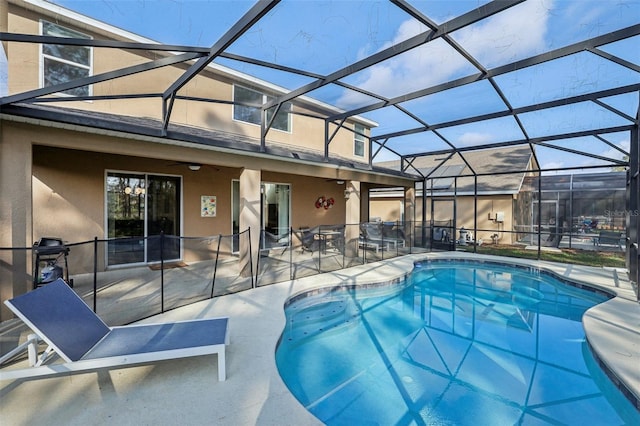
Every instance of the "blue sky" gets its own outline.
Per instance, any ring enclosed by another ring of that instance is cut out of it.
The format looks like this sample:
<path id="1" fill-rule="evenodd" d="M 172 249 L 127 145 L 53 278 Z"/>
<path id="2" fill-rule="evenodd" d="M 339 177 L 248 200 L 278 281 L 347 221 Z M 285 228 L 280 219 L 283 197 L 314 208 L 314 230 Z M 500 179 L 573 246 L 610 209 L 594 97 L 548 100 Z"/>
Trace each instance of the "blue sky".
<path id="1" fill-rule="evenodd" d="M 387 1 L 334 0 L 328 1 L 284 0 L 230 47 L 231 52 L 320 74 L 328 74 L 426 30 L 424 26 Z M 489 69 L 616 30 L 640 23 L 640 0 L 529 0 L 502 13 L 453 33 L 452 37 L 485 67 Z M 62 6 L 162 43 L 211 46 L 253 5 L 253 1 L 234 0 L 200 1 L 159 0 L 55 0 Z M 639 73 L 616 65 L 596 55 L 586 52 L 557 61 L 495 78 L 513 108 L 639 82 Z M 345 82 L 391 98 L 422 88 L 472 74 L 478 71 L 441 39 L 352 75 Z M 429 124 L 504 110 L 505 106 L 486 80 L 402 104 Z M 558 129 L 586 129 L 602 125 L 616 125 L 629 122 L 601 106 L 580 104 L 544 113 L 531 113 L 521 116 L 530 137 L 544 136 Z M 487 123 L 444 129 L 442 134 L 457 145 L 466 146 L 523 138 L 512 117 Z M 439 24 L 486 3 L 482 0 L 411 1 L 418 10 Z M 310 96 L 345 109 L 351 109 L 373 102 L 366 96 L 332 85 L 310 92 Z M 226 60 L 215 61 L 289 89 L 294 89 L 312 80 L 300 76 L 271 71 Z M 419 126 L 417 122 L 391 107 L 364 115 L 381 124 L 373 134 L 381 134 Z M 543 167 L 554 167 L 596 164 L 596 160 L 585 157 L 569 159 L 568 154 L 554 150 L 540 150 L 539 159 Z M 428 144 L 430 148 L 444 143 L 431 135 L 422 134 L 389 141 L 389 145 L 401 153 L 408 153 Z M 598 155 L 622 158 L 620 153 L 594 138 L 561 142 L 562 146 L 581 149 Z M 640 64 L 640 38 L 635 38 L 601 48 L 606 52 Z M 606 100 L 608 104 L 634 117 L 638 106 L 638 93 Z M 628 150 L 628 134 L 614 134 L 606 137 L 609 142 Z M 394 159 L 386 154 L 380 159 Z"/>

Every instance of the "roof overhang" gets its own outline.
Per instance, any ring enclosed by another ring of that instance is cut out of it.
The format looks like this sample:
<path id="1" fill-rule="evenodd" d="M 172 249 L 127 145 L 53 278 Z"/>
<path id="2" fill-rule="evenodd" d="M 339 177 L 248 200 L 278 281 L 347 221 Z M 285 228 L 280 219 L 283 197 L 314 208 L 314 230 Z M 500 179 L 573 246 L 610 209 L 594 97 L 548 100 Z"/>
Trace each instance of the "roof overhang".
<path id="1" fill-rule="evenodd" d="M 339 170 L 341 178 L 369 181 L 380 183 L 384 181 L 391 185 L 413 185 L 415 177 L 395 170 L 377 167 L 370 167 L 364 163 L 356 163 L 333 156 L 327 159 L 322 154 L 311 151 L 295 151 L 287 147 L 271 143 L 261 152 L 259 141 L 243 136 L 194 128 L 186 126 L 170 126 L 165 137 L 158 127 L 157 120 L 119 116 L 102 113 L 70 110 L 66 108 L 48 107 L 28 105 L 5 105 L 0 114 L 2 120 L 78 132 L 187 148 L 195 150 L 211 151 L 245 157 L 275 161 L 280 164 L 279 171 L 283 169 L 282 163 L 292 163 L 317 168 L 333 170 L 332 177 Z M 361 178 L 369 175 L 368 179 Z"/>

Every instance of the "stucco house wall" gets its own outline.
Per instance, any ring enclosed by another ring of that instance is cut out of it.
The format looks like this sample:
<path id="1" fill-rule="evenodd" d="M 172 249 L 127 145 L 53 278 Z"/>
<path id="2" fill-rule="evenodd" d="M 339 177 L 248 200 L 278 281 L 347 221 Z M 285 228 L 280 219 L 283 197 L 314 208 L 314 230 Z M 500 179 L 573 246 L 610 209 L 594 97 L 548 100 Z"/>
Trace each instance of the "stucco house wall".
<path id="1" fill-rule="evenodd" d="M 456 233 L 455 238 L 459 239 L 459 232 L 462 227 L 472 232 L 476 227 L 475 240 L 483 239 L 483 245 L 493 242 L 491 235 L 498 234 L 497 241 L 501 244 L 510 244 L 515 241 L 515 234 L 511 233 L 513 222 L 513 204 L 512 195 L 477 196 L 477 212 L 474 224 L 474 196 L 461 196 L 456 198 L 455 202 L 456 218 Z M 441 221 L 453 220 L 453 198 L 446 200 L 435 200 L 433 217 L 437 224 L 441 224 Z M 427 199 L 426 208 L 427 223 L 431 220 L 431 199 Z M 422 207 L 421 200 L 417 200 L 417 217 L 422 218 Z M 497 212 L 503 213 L 504 220 L 500 222 L 495 220 Z"/>
<path id="2" fill-rule="evenodd" d="M 375 220 L 379 219 L 386 222 L 394 222 L 403 220 L 404 214 L 404 199 L 400 197 L 382 198 L 370 197 L 370 220 Z M 412 218 L 405 218 L 405 220 L 415 220 Z"/>
<path id="3" fill-rule="evenodd" d="M 209 67 L 197 75 L 179 91 L 171 115 L 168 134 L 161 134 L 163 101 L 157 94 L 162 93 L 183 74 L 189 65 L 184 63 L 93 84 L 91 95 L 116 97 L 112 99 L 82 100 L 59 94 L 46 95 L 56 100 L 45 103 L 6 102 L 0 112 L 0 247 L 13 249 L 0 252 L 0 299 L 5 300 L 29 290 L 33 282 L 32 244 L 42 237 L 56 237 L 72 243 L 107 238 L 106 176 L 109 171 L 181 177 L 180 236 L 232 235 L 232 184 L 240 181 L 239 224 L 241 230 L 251 227 L 251 258 L 246 243 L 241 241 L 238 254 L 243 271 L 250 258 L 256 263 L 261 224 L 260 183 L 283 183 L 290 186 L 290 227 L 295 228 L 328 224 L 354 223 L 368 214 L 368 198 L 360 193 L 360 187 L 391 186 L 414 186 L 411 177 L 368 166 L 368 143 L 363 157 L 353 155 L 355 122 L 365 127 L 365 133 L 377 123 L 358 117 L 346 121 L 337 133 L 331 125 L 326 136 L 323 117 L 339 112 L 336 108 L 307 98 L 298 99 L 293 106 L 290 132 L 271 129 L 265 137 L 266 150 L 260 147 L 260 126 L 233 119 L 233 94 L 236 87 L 251 88 L 267 95 L 277 95 L 284 90 L 266 82 L 219 67 Z M 0 32 L 40 35 L 40 19 L 81 32 L 97 39 L 154 43 L 138 36 L 38 0 L 0 0 Z M 2 44 L 7 56 L 9 97 L 28 96 L 30 91 L 41 89 L 41 59 L 39 43 L 10 41 Z M 97 48 L 92 48 L 92 76 L 171 56 L 158 51 Z M 73 250 L 74 274 L 91 269 L 92 254 L 77 246 Z M 215 217 L 202 217 L 200 200 L 202 195 L 216 195 L 218 212 Z M 331 209 L 315 208 L 315 201 L 321 196 L 335 199 Z M 182 252 L 184 261 L 196 260 L 198 255 L 184 246 Z M 116 96 L 141 93 L 157 95 L 136 99 Z M 179 99 L 181 97 L 211 98 L 208 102 Z M 186 166 L 190 163 L 202 164 L 195 173 Z M 330 136 L 329 155 L 325 157 L 325 138 Z M 353 192 L 350 200 L 345 199 L 344 192 L 348 186 Z M 0 320 L 10 314 L 0 306 Z"/>
<path id="4" fill-rule="evenodd" d="M 218 66 L 211 66 L 204 72 L 195 76 L 179 91 L 178 96 L 217 100 L 213 102 L 189 101 L 177 98 L 171 113 L 171 123 L 222 131 L 247 136 L 259 142 L 261 126 L 233 119 L 233 92 L 236 85 L 272 95 L 281 93 L 281 88 L 238 74 L 224 74 L 225 69 Z M 138 41 L 153 42 L 122 31 L 116 33 L 62 16 L 46 16 L 42 10 L 35 7 L 25 7 L 25 2 L 9 0 L 8 32 L 39 35 L 41 23 L 43 19 L 80 32 L 92 38 L 125 41 Z M 159 94 L 163 92 L 184 73 L 190 63 L 180 63 L 91 85 L 93 96 L 125 95 L 135 93 Z M 320 152 L 324 152 L 324 120 L 309 117 L 323 107 L 310 103 L 295 103 L 291 117 L 291 132 L 271 129 L 265 138 L 270 142 Z M 35 43 L 12 43 L 7 44 L 7 49 L 10 94 L 38 89 L 40 85 L 40 45 Z M 87 101 L 52 103 L 54 105 L 99 112 L 112 113 L 134 117 L 143 117 L 162 120 L 162 99 L 156 96 L 140 99 Z M 92 76 L 126 67 L 138 65 L 172 55 L 165 52 L 137 51 L 94 47 L 92 51 Z M 368 144 L 366 144 L 364 157 L 355 156 L 353 150 L 354 132 L 341 128 L 328 146 L 330 153 L 359 161 L 368 158 Z M 354 129 L 353 120 L 344 124 L 347 129 Z M 373 124 L 363 120 L 366 129 Z"/>

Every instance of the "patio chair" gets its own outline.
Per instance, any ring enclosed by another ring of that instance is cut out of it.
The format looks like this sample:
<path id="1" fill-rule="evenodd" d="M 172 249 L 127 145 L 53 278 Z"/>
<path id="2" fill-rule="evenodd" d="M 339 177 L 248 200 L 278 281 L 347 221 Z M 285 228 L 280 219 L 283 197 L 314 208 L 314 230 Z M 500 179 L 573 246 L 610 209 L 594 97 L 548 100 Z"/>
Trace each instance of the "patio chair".
<path id="1" fill-rule="evenodd" d="M 374 248 L 377 254 L 381 246 L 387 251 L 391 251 L 391 244 L 395 244 L 393 240 L 385 238 L 382 233 L 381 225 L 377 223 L 361 223 L 360 228 L 361 234 L 359 244 L 361 247 Z"/>
<path id="2" fill-rule="evenodd" d="M 0 380 L 7 380 L 37 378 L 132 366 L 166 360 L 212 354 L 217 354 L 218 364 L 218 379 L 223 382 L 226 378 L 225 357 L 225 346 L 229 343 L 228 318 L 203 319 L 166 323 L 108 327 L 61 278 L 47 285 L 10 300 L 4 302 L 39 338 L 30 336 L 28 340 L 29 368 L 12 369 L 7 367 L 0 369 Z M 37 338 L 50 345 L 37 360 Z M 65 362 L 47 364 L 54 352 Z"/>
<path id="3" fill-rule="evenodd" d="M 593 245 L 599 247 L 606 245 L 610 245 L 615 247 L 623 251 L 623 242 L 624 240 L 621 232 L 602 230 L 598 235 L 598 236 L 593 238 Z"/>
<path id="4" fill-rule="evenodd" d="M 406 238 L 403 230 L 394 223 L 383 223 L 382 234 L 385 240 L 386 241 L 390 241 L 398 247 L 405 247 L 406 242 Z"/>
<path id="5" fill-rule="evenodd" d="M 302 247 L 301 252 L 303 253 L 306 251 L 313 253 L 314 251 L 318 251 L 320 242 L 317 238 L 317 234 L 319 233 L 319 227 L 315 227 L 313 228 L 300 228 L 298 234 Z"/>

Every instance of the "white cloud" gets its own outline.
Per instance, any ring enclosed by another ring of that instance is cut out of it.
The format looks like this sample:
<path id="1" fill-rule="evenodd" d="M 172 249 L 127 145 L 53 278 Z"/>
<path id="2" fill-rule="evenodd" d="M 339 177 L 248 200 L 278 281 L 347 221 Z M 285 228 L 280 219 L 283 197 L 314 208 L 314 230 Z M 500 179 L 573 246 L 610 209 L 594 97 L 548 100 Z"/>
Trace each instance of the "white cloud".
<path id="1" fill-rule="evenodd" d="M 560 169 L 569 165 L 577 167 L 584 167 L 584 169 L 577 169 L 569 171 L 563 171 L 553 172 L 556 174 L 605 172 L 611 170 L 608 168 L 592 169 L 591 167 L 597 165 L 603 165 L 602 161 L 597 159 L 576 154 L 566 153 L 554 150 L 537 151 L 538 159 L 542 169 Z M 595 149 L 590 152 L 597 155 L 608 158 L 622 160 L 624 155 L 619 151 L 602 144 L 603 148 L 600 152 Z M 621 138 L 617 141 L 610 141 L 615 145 L 628 152 L 630 143 L 628 139 Z M 554 173 L 545 173 L 549 175 Z"/>
<path id="2" fill-rule="evenodd" d="M 493 66 L 535 54 L 540 53 L 545 46 L 545 36 L 547 32 L 553 1 L 527 1 L 504 12 L 496 15 L 476 25 L 462 29 L 454 35 L 455 39 L 477 59 L 485 65 Z"/>
<path id="3" fill-rule="evenodd" d="M 552 161 L 549 161 L 545 162 L 541 162 L 540 164 L 540 168 L 544 170 L 547 169 L 562 169 L 567 165 L 563 162 Z M 561 170 L 553 170 L 555 171 L 549 171 L 541 173 L 544 175 L 560 175 L 565 174 L 568 172 Z M 568 173 L 572 173 L 574 172 L 570 172 Z"/>
<path id="4" fill-rule="evenodd" d="M 564 162 L 552 161 L 548 161 L 541 164 L 541 168 L 544 169 L 555 169 L 562 168 L 566 165 L 565 164 Z"/>
<path id="5" fill-rule="evenodd" d="M 463 146 L 467 146 L 478 145 L 488 143 L 494 141 L 495 138 L 494 135 L 486 133 L 468 132 L 461 135 L 458 139 L 458 143 Z"/>
<path id="6" fill-rule="evenodd" d="M 613 148 L 611 148 L 606 150 L 599 154 L 604 157 L 613 159 L 622 160 L 624 156 L 624 154 Z M 630 144 L 629 140 L 622 140 L 615 144 L 617 146 L 627 152 L 629 152 Z"/>
<path id="7" fill-rule="evenodd" d="M 589 35 L 591 36 L 599 35 L 597 23 L 601 23 L 603 19 L 606 20 L 606 16 L 610 13 L 610 9 L 612 5 L 606 2 L 592 1 L 580 1 L 578 2 L 572 2 L 568 3 L 566 12 L 567 16 L 575 17 L 575 22 L 571 23 L 573 28 L 589 28 L 593 33 Z"/>
<path id="8" fill-rule="evenodd" d="M 490 67 L 498 63 L 503 63 L 538 53 L 543 49 L 552 1 L 527 1 L 506 11 L 488 18 L 482 22 L 455 32 L 453 36 L 458 43 L 480 61 Z M 477 71 L 441 38 L 433 41 L 363 71 L 355 84 L 364 89 L 390 97 L 396 96 L 430 86 Z M 394 38 L 380 49 L 382 50 L 427 30 L 425 26 L 414 20 L 407 20 L 400 25 Z M 337 102 L 338 106 L 347 109 L 359 105 L 363 102 L 363 95 L 346 91 Z"/>

